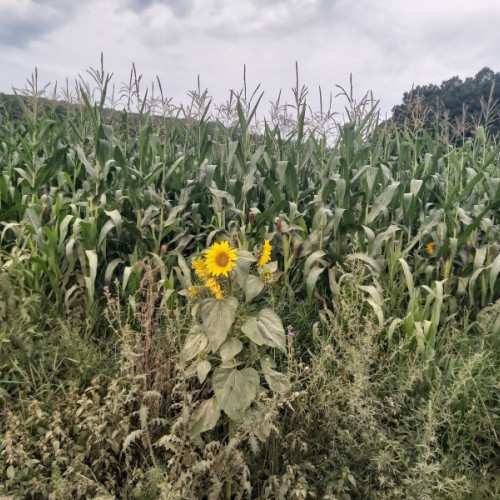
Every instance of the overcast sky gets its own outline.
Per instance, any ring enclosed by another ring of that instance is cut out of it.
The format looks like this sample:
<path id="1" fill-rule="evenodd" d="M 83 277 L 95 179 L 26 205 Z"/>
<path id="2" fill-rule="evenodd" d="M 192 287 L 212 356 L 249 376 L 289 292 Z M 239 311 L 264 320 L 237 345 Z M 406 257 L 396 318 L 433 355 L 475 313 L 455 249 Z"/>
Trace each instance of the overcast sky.
<path id="1" fill-rule="evenodd" d="M 295 62 L 298 61 L 301 83 L 309 87 L 311 104 L 317 105 L 318 86 L 322 87 L 323 95 L 338 93 L 335 84 L 349 86 L 349 74 L 353 75 L 355 95 L 360 99 L 368 89 L 381 101 L 381 110 L 387 112 L 401 101 L 403 93 L 418 84 L 437 83 L 456 75 L 462 78 L 473 76 L 484 66 L 500 72 L 500 0 L 160 0 L 0 0 L 0 92 L 11 93 L 13 87 L 23 87 L 36 65 L 41 85 L 69 80 L 71 84 L 90 67 L 98 68 L 103 52 L 105 69 L 114 73 L 113 81 L 118 89 L 128 78 L 134 62 L 145 88 L 159 76 L 164 92 L 177 103 L 186 102 L 186 92 L 196 87 L 197 74 L 217 104 L 228 99 L 231 90 L 241 89 L 243 82 L 243 66 L 247 65 L 247 86 L 252 90 L 259 82 L 264 93 L 264 102 L 274 100 L 282 88 L 284 98 L 290 101 L 295 80 Z M 337 100 L 335 107 L 344 104 Z"/>

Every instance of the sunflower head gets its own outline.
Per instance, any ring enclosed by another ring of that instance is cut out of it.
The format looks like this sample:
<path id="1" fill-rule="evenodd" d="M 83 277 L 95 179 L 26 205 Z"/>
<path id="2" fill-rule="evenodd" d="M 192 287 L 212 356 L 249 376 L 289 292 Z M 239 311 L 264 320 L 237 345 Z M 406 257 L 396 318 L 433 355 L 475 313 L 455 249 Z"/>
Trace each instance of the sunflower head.
<path id="1" fill-rule="evenodd" d="M 264 242 L 261 253 L 257 263 L 261 268 L 263 266 L 271 260 L 271 253 L 272 247 L 269 241 L 270 240 L 265 239 Z"/>
<path id="2" fill-rule="evenodd" d="M 196 276 L 202 280 L 203 280 L 209 277 L 208 271 L 207 270 L 205 261 L 202 258 L 198 257 L 191 264 L 191 265 L 195 272 Z"/>
<path id="3" fill-rule="evenodd" d="M 269 283 L 273 281 L 273 274 L 270 269 L 269 269 L 266 267 L 261 267 L 259 270 L 259 274 L 262 280 L 265 282 Z"/>
<path id="4" fill-rule="evenodd" d="M 236 249 L 232 249 L 227 241 L 223 241 L 220 243 L 214 243 L 210 249 L 206 250 L 206 259 L 205 263 L 206 269 L 211 276 L 218 276 L 223 275 L 228 278 L 228 273 L 232 270 L 235 265 L 235 262 L 238 258 Z"/>
<path id="5" fill-rule="evenodd" d="M 221 300 L 222 300 L 224 295 L 222 287 L 220 283 L 216 278 L 212 277 L 208 279 L 207 280 L 204 285 L 209 289 L 216 299 Z"/>
<path id="6" fill-rule="evenodd" d="M 436 246 L 436 243 L 432 241 L 426 245 L 426 250 L 428 254 L 429 255 L 433 254 L 435 250 Z"/>

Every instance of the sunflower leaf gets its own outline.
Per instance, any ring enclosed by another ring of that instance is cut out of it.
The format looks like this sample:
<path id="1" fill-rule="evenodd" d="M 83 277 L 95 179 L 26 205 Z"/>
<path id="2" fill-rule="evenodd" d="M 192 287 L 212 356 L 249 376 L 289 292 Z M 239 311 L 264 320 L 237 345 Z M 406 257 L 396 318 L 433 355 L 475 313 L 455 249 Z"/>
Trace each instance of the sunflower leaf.
<path id="1" fill-rule="evenodd" d="M 250 405 L 256 396 L 259 385 L 259 374 L 255 369 L 247 367 L 241 370 L 233 369 L 219 369 L 215 370 L 212 381 L 215 397 L 223 410 L 232 420 L 239 420 L 242 414 Z"/>
<path id="2" fill-rule="evenodd" d="M 235 338 L 229 338 L 222 344 L 219 350 L 222 362 L 224 363 L 233 358 L 243 349 L 243 344 L 239 339 Z"/>
<path id="3" fill-rule="evenodd" d="M 266 356 L 261 359 L 261 365 L 265 380 L 266 380 L 271 390 L 276 393 L 280 393 L 289 390 L 289 382 L 287 376 L 275 370 L 275 364 L 269 356 Z"/>
<path id="4" fill-rule="evenodd" d="M 226 339 L 228 334 L 235 319 L 235 314 L 238 303 L 236 298 L 231 297 L 221 300 L 210 298 L 206 299 L 201 303 L 200 312 L 204 328 L 207 334 L 209 347 L 212 352 L 216 352 Z"/>
<path id="5" fill-rule="evenodd" d="M 243 250 L 238 250 L 238 257 L 236 269 L 236 278 L 239 285 L 244 289 L 246 282 L 249 277 L 250 266 L 257 260 L 251 252 Z"/>
<path id="6" fill-rule="evenodd" d="M 211 363 L 207 360 L 204 360 L 197 364 L 197 375 L 200 382 L 202 384 L 205 380 L 212 367 Z"/>
<path id="7" fill-rule="evenodd" d="M 285 332 L 280 318 L 270 308 L 266 308 L 261 310 L 256 317 L 248 317 L 243 325 L 242 324 L 241 330 L 248 338 L 258 345 L 267 345 L 278 349 L 285 353 L 286 353 L 285 341 Z"/>
<path id="8" fill-rule="evenodd" d="M 193 332 L 188 335 L 184 346 L 182 351 L 182 355 L 185 361 L 189 361 L 197 356 L 200 352 L 204 350 L 208 343 L 208 339 L 204 332 L 199 331 L 197 332 Z"/>
<path id="9" fill-rule="evenodd" d="M 192 414 L 189 429 L 192 437 L 195 437 L 202 433 L 215 427 L 220 417 L 220 406 L 215 397 L 209 399 L 202 402 Z"/>
<path id="10" fill-rule="evenodd" d="M 249 275 L 245 283 L 244 289 L 245 291 L 245 300 L 247 303 L 249 302 L 260 294 L 264 288 L 265 285 L 263 281 L 257 277 L 252 275 Z"/>

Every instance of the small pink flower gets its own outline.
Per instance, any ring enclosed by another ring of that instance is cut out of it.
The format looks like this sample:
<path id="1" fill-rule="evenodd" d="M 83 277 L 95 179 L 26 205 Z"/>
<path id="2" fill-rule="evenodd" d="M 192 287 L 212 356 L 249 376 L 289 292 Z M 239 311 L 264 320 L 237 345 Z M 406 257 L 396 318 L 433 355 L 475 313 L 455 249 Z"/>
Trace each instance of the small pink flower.
<path id="1" fill-rule="evenodd" d="M 103 291 L 104 293 L 108 293 L 110 290 L 109 286 L 108 285 L 104 285 L 103 287 Z"/>
<path id="2" fill-rule="evenodd" d="M 287 337 L 291 339 L 295 337 L 295 332 L 291 331 L 288 331 L 287 333 Z"/>

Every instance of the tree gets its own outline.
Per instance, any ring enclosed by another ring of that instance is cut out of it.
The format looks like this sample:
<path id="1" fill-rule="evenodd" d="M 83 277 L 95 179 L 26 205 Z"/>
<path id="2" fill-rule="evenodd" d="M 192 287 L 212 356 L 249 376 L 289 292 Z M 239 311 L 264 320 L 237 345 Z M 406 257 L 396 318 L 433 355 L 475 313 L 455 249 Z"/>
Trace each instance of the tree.
<path id="1" fill-rule="evenodd" d="M 434 134 L 443 132 L 443 125 L 448 125 L 445 130 L 455 139 L 471 136 L 476 126 L 481 125 L 488 129 L 490 133 L 496 134 L 500 133 L 500 73 L 495 73 L 489 67 L 485 67 L 478 72 L 474 78 L 469 77 L 462 81 L 457 75 L 444 81 L 440 85 L 430 84 L 416 87 L 403 95 L 403 102 L 393 108 L 393 120 L 399 124 L 404 124 L 415 129 L 425 129 Z"/>

